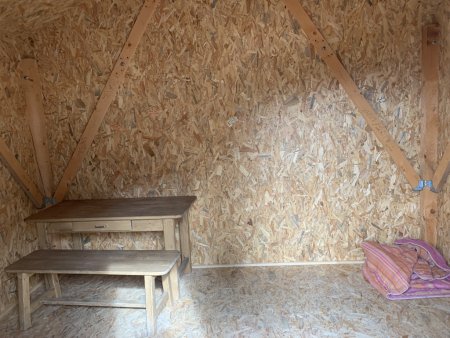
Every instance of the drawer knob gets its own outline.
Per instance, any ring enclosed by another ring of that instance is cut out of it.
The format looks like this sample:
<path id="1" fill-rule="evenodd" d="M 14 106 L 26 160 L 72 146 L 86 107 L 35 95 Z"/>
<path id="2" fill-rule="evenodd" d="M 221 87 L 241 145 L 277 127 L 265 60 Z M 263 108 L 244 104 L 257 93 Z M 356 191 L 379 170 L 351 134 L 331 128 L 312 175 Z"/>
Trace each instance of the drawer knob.
<path id="1" fill-rule="evenodd" d="M 98 229 L 102 228 L 106 228 L 106 225 L 95 225 L 95 228 L 99 228 Z"/>

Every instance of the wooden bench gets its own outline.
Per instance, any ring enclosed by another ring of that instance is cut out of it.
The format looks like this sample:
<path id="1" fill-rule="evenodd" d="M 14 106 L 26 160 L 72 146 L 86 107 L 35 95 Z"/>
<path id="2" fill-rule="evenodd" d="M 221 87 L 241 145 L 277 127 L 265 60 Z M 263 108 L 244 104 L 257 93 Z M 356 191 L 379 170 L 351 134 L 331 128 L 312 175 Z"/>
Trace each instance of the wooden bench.
<path id="1" fill-rule="evenodd" d="M 96 306 L 113 307 L 145 308 L 148 334 L 156 334 L 156 319 L 168 300 L 172 304 L 179 297 L 178 274 L 176 263 L 180 256 L 179 251 L 135 250 L 128 250 L 124 251 L 112 250 L 38 250 L 26 256 L 7 267 L 5 271 L 18 274 L 18 295 L 20 328 L 25 330 L 31 327 L 31 317 L 29 277 L 34 274 L 49 274 L 56 299 L 43 301 L 44 304 L 61 305 Z M 106 275 L 135 275 L 144 277 L 145 291 L 145 304 L 119 302 L 70 300 L 61 298 L 61 291 L 57 274 L 83 274 Z M 158 275 L 162 277 L 163 295 L 156 305 L 155 292 L 155 279 Z"/>

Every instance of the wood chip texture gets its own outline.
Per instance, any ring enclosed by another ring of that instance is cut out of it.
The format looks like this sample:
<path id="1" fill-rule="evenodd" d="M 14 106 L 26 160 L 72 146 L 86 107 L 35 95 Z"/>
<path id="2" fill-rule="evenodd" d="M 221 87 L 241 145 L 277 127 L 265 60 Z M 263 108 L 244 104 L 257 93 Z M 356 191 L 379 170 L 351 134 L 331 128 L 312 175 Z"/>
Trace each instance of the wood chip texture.
<path id="1" fill-rule="evenodd" d="M 218 264 L 309 261 L 339 261 L 363 259 L 359 243 L 364 240 L 390 242 L 401 236 L 420 237 L 419 199 L 390 159 L 345 94 L 320 60 L 280 0 L 238 1 L 173 0 L 163 2 L 148 27 L 120 89 L 68 194 L 71 199 L 189 195 L 199 197 L 190 213 L 193 264 Z M 0 0 L 0 74 L 2 81 L 0 92 L 0 136 L 4 137 L 32 178 L 38 177 L 30 135 L 25 120 L 25 105 L 16 68 L 20 58 L 32 57 L 37 60 L 41 76 L 52 166 L 56 186 L 92 112 L 143 1 L 96 1 Z M 422 24 L 437 16 L 447 31 L 450 6 L 447 2 L 410 0 L 306 1 L 302 3 L 391 133 L 417 170 L 420 138 L 420 101 L 421 77 L 420 54 Z M 31 213 L 31 206 L 3 166 L 0 170 L 1 203 L 0 248 L 0 313 L 14 297 L 13 276 L 3 273 L 3 267 L 37 247 L 35 227 L 21 221 Z M 85 248 L 120 249 L 162 249 L 163 241 L 160 234 L 82 235 Z M 440 216 L 440 246 L 449 258 L 450 239 L 446 214 Z M 442 113 L 448 110 L 449 79 L 443 75 L 440 106 Z M 449 43 L 442 45 L 441 74 L 449 74 Z M 69 248 L 73 246 L 70 237 L 53 235 L 53 247 Z M 450 213 L 450 195 L 447 187 L 440 205 Z M 444 130 L 448 140 L 447 117 Z"/>
<path id="2" fill-rule="evenodd" d="M 448 337 L 450 298 L 413 300 L 401 302 L 390 302 L 380 295 L 362 278 L 361 265 L 309 266 L 307 267 L 268 267 L 229 269 L 194 269 L 193 273 L 184 276 L 180 283 L 181 296 L 173 306 L 167 305 L 158 317 L 157 322 L 158 331 L 155 337 L 186 337 L 190 338 L 217 337 L 375 337 L 418 337 L 437 338 Z M 16 313 L 0 321 L 0 330 L 8 337 L 126 337 L 141 338 L 148 337 L 145 331 L 145 309 L 96 308 L 65 306 L 42 306 L 32 314 L 32 327 L 26 331 L 19 331 Z M 145 298 L 143 279 L 132 276 L 65 276 L 61 278 L 62 297 L 88 300 L 119 301 L 124 300 L 143 303 Z M 161 287 L 157 283 L 156 296 L 159 300 Z"/>

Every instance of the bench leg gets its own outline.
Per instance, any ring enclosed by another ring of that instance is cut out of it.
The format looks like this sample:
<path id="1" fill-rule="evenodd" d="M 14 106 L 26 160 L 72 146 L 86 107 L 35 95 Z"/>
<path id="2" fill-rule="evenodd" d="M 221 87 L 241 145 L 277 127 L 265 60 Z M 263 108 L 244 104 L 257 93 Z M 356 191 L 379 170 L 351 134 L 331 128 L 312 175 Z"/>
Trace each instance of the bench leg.
<path id="1" fill-rule="evenodd" d="M 30 275 L 26 273 L 18 273 L 18 294 L 19 316 L 19 321 L 21 330 L 25 330 L 31 327 L 31 317 L 30 296 L 29 279 Z"/>
<path id="2" fill-rule="evenodd" d="M 170 271 L 170 272 L 163 276 L 162 275 L 163 291 L 168 292 L 170 305 L 171 304 L 173 306 L 175 301 L 179 298 L 179 289 L 178 272 L 178 268 L 175 264 Z"/>
<path id="3" fill-rule="evenodd" d="M 54 291 L 55 297 L 57 298 L 61 297 L 61 290 L 59 282 L 58 275 L 56 274 L 51 274 L 51 281 L 52 287 Z"/>
<path id="4" fill-rule="evenodd" d="M 145 291 L 146 303 L 146 310 L 147 328 L 147 332 L 150 336 L 156 334 L 156 322 L 157 317 L 156 310 L 155 287 L 155 276 L 144 276 Z"/>
<path id="5" fill-rule="evenodd" d="M 174 303 L 173 291 L 171 287 L 170 276 L 170 272 L 163 276 L 162 275 L 162 279 L 163 291 L 168 293 L 169 302 L 173 307 Z M 176 268 L 176 265 L 175 266 Z"/>

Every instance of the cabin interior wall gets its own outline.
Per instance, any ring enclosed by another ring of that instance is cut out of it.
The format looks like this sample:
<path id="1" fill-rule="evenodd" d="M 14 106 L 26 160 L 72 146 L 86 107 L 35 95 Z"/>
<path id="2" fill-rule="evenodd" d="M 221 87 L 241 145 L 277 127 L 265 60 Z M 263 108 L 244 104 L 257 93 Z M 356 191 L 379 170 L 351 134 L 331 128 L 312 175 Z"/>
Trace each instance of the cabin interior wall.
<path id="1" fill-rule="evenodd" d="M 190 214 L 193 264 L 223 264 L 273 262 L 360 260 L 363 256 L 358 244 L 363 240 L 391 241 L 400 236 L 419 237 L 421 226 L 418 215 L 419 199 L 390 159 L 336 81 L 330 75 L 280 1 L 217 1 L 213 9 L 209 1 L 166 1 L 152 20 L 132 62 L 124 83 L 110 108 L 91 149 L 69 191 L 68 198 L 105 198 L 192 194 L 199 197 Z M 41 73 L 51 158 L 56 184 L 61 176 L 100 94 L 138 12 L 141 0 L 122 2 L 68 1 L 63 15 L 47 6 L 39 15 L 47 14 L 47 22 L 34 21 L 33 29 L 3 37 L 2 80 L 0 115 L 3 121 L 0 132 L 33 178 L 38 175 L 24 113 L 25 108 L 16 70 L 20 57 L 36 57 Z M 417 169 L 420 146 L 420 53 L 422 24 L 434 7 L 427 1 L 301 1 L 345 65 L 394 138 Z M 3 243 L 0 264 L 0 312 L 12 298 L 15 284 L 1 269 L 16 258 L 36 248 L 36 230 L 21 220 L 32 212 L 32 206 L 2 165 L 0 175 L 2 205 L 0 239 Z M 86 248 L 162 248 L 161 235 L 112 234 L 108 236 L 83 236 Z M 449 259 L 450 235 L 446 221 L 450 208 L 450 195 L 447 184 L 441 203 L 439 246 Z M 442 80 L 440 108 L 443 115 L 448 109 L 449 80 Z M 70 237 L 53 238 L 56 247 L 71 247 Z M 442 72 L 449 67 L 448 43 L 443 47 Z M 446 7 L 440 14 L 447 32 L 449 11 Z M 448 120 L 445 116 L 443 139 L 448 139 Z"/>
<path id="2" fill-rule="evenodd" d="M 37 249 L 37 234 L 34 226 L 23 222 L 24 218 L 30 215 L 34 210 L 33 206 L 29 199 L 13 178 L 5 166 L 0 165 L 0 316 L 16 299 L 16 284 L 15 275 L 5 273 L 4 268 L 21 257 Z M 20 57 L 27 53 L 19 47 L 23 41 L 19 42 L 21 37 L 15 36 L 13 41 L 3 34 L 0 43 L 0 76 L 1 80 L 0 99 L 0 136 L 6 143 L 19 162 L 26 168 L 29 174 L 36 183 L 39 175 L 34 156 L 32 142 L 25 113 L 25 106 L 23 94 L 19 81 L 19 77 L 16 68 Z M 36 284 L 37 279 L 33 279 L 31 283 Z"/>
<path id="3" fill-rule="evenodd" d="M 446 146 L 450 141 L 450 54 L 450 2 L 443 1 L 441 5 L 441 9 L 436 17 L 436 21 L 440 22 L 441 30 L 441 35 L 439 43 L 441 47 L 440 64 L 439 95 L 440 133 L 440 140 L 439 145 L 440 153 L 442 154 Z M 450 260 L 450 227 L 449 223 L 450 215 L 450 185 L 448 179 L 439 197 L 439 218 L 438 241 L 437 246 L 449 263 Z"/>

